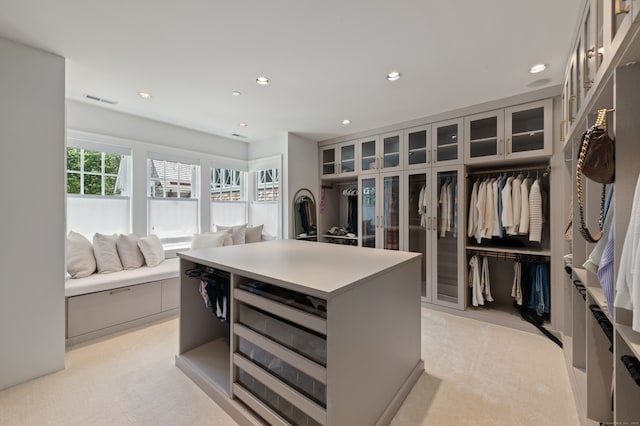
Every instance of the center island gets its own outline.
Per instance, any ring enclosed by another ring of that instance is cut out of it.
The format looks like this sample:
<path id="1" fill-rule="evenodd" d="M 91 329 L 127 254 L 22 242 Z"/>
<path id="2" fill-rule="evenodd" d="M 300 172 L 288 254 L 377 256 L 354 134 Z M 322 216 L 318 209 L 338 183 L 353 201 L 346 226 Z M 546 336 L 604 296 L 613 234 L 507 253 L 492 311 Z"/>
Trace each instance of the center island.
<path id="1" fill-rule="evenodd" d="M 371 425 L 388 425 L 424 369 L 421 351 L 420 279 L 422 258 L 421 254 L 292 240 L 276 240 L 257 243 L 180 252 L 180 286 L 179 343 L 176 365 L 241 425 Z"/>

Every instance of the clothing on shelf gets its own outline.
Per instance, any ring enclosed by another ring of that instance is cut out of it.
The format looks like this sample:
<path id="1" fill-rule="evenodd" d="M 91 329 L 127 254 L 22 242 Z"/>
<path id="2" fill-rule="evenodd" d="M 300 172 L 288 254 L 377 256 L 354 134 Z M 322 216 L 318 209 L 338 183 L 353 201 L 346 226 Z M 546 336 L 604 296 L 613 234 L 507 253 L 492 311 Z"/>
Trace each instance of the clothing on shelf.
<path id="1" fill-rule="evenodd" d="M 616 294 L 614 302 L 615 307 L 624 308 L 633 312 L 632 329 L 637 332 L 640 332 L 640 176 L 638 176 L 633 200 L 631 213 L 621 255 L 616 286 Z"/>

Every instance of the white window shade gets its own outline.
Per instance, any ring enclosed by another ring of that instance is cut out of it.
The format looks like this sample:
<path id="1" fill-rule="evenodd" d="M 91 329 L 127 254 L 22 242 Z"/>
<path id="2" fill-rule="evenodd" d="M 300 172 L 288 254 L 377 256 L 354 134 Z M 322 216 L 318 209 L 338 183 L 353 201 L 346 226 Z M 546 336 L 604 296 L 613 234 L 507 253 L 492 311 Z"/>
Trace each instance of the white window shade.
<path id="1" fill-rule="evenodd" d="M 130 200 L 126 197 L 111 197 L 107 198 L 99 196 L 75 196 L 69 195 L 67 198 L 67 231 L 72 230 L 81 234 L 91 240 L 95 233 L 111 234 L 116 233 L 130 233 Z"/>
<path id="2" fill-rule="evenodd" d="M 280 218 L 279 209 L 280 207 L 278 203 L 254 203 L 256 202 L 250 204 L 250 211 L 251 225 L 254 226 L 264 224 L 263 233 L 275 237 L 280 238 L 279 229 L 280 229 L 279 222 Z"/>
<path id="3" fill-rule="evenodd" d="M 229 226 L 247 224 L 247 203 L 243 202 L 211 202 L 211 224 L 213 232 L 214 225 L 220 225 Z"/>
<path id="4" fill-rule="evenodd" d="M 191 239 L 193 235 L 199 231 L 198 221 L 199 215 L 199 205 L 198 200 L 192 199 L 148 199 L 148 206 L 149 233 L 158 235 L 164 242 L 172 242 Z"/>

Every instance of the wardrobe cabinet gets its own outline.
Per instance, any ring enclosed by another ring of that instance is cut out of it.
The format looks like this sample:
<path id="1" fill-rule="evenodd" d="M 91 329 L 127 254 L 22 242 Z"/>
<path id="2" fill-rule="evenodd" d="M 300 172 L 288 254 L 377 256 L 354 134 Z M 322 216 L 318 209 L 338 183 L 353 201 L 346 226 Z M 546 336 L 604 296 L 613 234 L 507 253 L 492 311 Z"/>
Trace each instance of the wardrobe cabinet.
<path id="1" fill-rule="evenodd" d="M 456 119 L 413 128 L 404 131 L 405 148 L 404 157 L 404 170 L 418 169 L 430 166 L 453 164 L 462 164 L 462 151 L 460 142 L 462 133 L 462 119 Z"/>
<path id="2" fill-rule="evenodd" d="M 460 184 L 463 171 L 463 166 L 443 166 L 429 169 L 425 171 L 407 171 L 404 175 L 405 194 L 404 223 L 403 250 L 420 253 L 424 256 L 421 277 L 421 290 L 423 301 L 462 310 L 465 306 L 464 287 L 464 265 L 462 260 L 464 256 L 464 230 L 461 235 L 458 231 L 462 223 L 462 203 L 458 203 L 458 195 L 464 193 Z"/>
<path id="3" fill-rule="evenodd" d="M 549 99 L 503 109 L 492 111 L 465 117 L 464 122 L 464 134 L 465 146 L 464 150 L 465 164 L 488 163 L 498 161 L 537 157 L 550 156 L 552 152 L 552 100 Z"/>
<path id="4" fill-rule="evenodd" d="M 403 164 L 402 160 L 404 145 L 404 136 L 402 131 L 362 139 L 359 142 L 361 157 L 361 174 L 373 174 L 385 171 L 398 171 L 402 170 Z"/>
<path id="5" fill-rule="evenodd" d="M 392 250 L 399 250 L 402 244 L 401 225 L 401 214 L 403 190 L 402 172 L 386 172 L 375 175 L 364 175 L 359 177 L 359 194 L 360 216 L 359 227 L 360 245 L 363 247 L 380 248 Z"/>
<path id="6" fill-rule="evenodd" d="M 356 176 L 358 172 L 358 143 L 354 141 L 328 146 L 322 148 L 320 153 L 321 163 L 321 172 L 322 178 L 342 177 Z"/>
<path id="7" fill-rule="evenodd" d="M 640 7 L 640 1 L 590 0 L 585 3 L 573 50 L 567 65 L 563 87 L 564 105 L 563 112 L 566 123 L 564 152 L 567 163 L 566 172 L 571 186 L 565 189 L 565 195 L 573 202 L 572 238 L 566 249 L 572 263 L 570 279 L 565 280 L 571 297 L 565 298 L 564 308 L 569 313 L 563 334 L 564 348 L 577 406 L 582 424 L 632 424 L 640 421 L 640 387 L 623 361 L 629 358 L 640 359 L 640 332 L 631 328 L 631 311 L 613 306 L 605 296 L 605 290 L 609 291 L 609 279 L 601 281 L 596 273 L 598 266 L 589 267 L 585 262 L 593 255 L 596 265 L 598 257 L 595 244 L 585 241 L 579 232 L 580 224 L 576 186 L 576 162 L 584 130 L 594 124 L 594 113 L 602 109 L 607 109 L 608 133 L 615 141 L 616 157 L 615 188 L 609 212 L 609 220 L 613 220 L 612 235 L 614 239 L 613 278 L 614 284 L 617 277 L 628 272 L 620 269 L 623 247 L 630 221 L 635 188 L 640 171 L 640 147 L 637 143 L 640 127 L 636 118 L 640 102 L 640 29 L 637 18 Z M 592 231 L 598 230 L 602 185 L 584 178 L 584 214 L 587 227 Z M 572 89 L 577 100 L 571 105 Z"/>

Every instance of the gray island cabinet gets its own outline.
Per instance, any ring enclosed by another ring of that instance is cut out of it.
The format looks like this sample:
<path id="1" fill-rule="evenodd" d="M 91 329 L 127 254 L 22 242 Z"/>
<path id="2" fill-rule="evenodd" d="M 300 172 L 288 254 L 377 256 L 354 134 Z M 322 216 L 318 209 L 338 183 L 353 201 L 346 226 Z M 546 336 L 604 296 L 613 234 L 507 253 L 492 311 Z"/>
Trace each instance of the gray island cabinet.
<path id="1" fill-rule="evenodd" d="M 240 424 L 363 426 L 389 423 L 424 369 L 421 353 L 420 279 L 422 258 L 420 254 L 289 240 L 283 240 L 181 252 L 179 346 L 175 364 Z M 222 312 L 206 306 L 200 288 L 208 283 L 216 287 L 213 298 L 222 302 Z"/>

